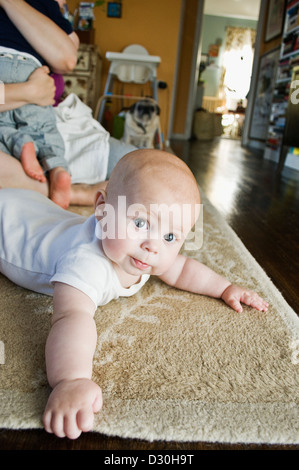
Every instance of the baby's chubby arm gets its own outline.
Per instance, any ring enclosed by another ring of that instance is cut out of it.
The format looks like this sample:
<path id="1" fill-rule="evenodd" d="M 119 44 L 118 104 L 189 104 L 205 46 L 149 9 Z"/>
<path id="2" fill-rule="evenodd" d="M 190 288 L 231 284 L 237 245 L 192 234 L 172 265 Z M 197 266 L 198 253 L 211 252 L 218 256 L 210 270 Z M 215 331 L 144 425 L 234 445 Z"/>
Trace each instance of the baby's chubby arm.
<path id="1" fill-rule="evenodd" d="M 216 298 L 220 298 L 224 300 L 226 304 L 238 312 L 242 312 L 241 302 L 254 308 L 260 311 L 266 311 L 268 308 L 268 303 L 263 300 L 259 295 L 245 288 L 232 284 L 226 279 L 198 261 L 178 254 L 175 262 L 169 270 L 159 277 L 168 284 L 179 289 Z"/>
<path id="2" fill-rule="evenodd" d="M 51 328 L 46 345 L 46 363 L 48 380 L 50 385 L 53 389 L 45 409 L 43 420 L 46 431 L 54 433 L 59 437 L 68 437 L 72 439 L 78 438 L 82 431 L 90 431 L 93 424 L 94 413 L 98 412 L 102 405 L 101 389 L 91 380 L 92 372 L 92 361 L 96 345 L 97 337 L 96 327 L 93 317 L 95 306 L 89 297 L 80 291 L 68 285 L 61 283 L 55 283 L 54 290 L 54 310 Z"/>

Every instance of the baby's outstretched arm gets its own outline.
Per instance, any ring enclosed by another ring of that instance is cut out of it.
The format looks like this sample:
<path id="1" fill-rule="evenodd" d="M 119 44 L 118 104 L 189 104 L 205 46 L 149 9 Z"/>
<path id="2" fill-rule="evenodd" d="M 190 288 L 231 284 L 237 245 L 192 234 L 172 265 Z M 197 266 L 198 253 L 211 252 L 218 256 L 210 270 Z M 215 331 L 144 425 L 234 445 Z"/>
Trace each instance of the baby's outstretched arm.
<path id="1" fill-rule="evenodd" d="M 232 284 L 226 279 L 203 264 L 193 259 L 178 255 L 174 264 L 168 272 L 159 277 L 168 284 L 180 289 L 195 293 L 223 299 L 225 303 L 238 312 L 242 312 L 241 302 L 255 308 L 260 311 L 267 311 L 268 307 L 268 303 L 262 299 L 259 295 L 245 288 Z"/>
<path id="2" fill-rule="evenodd" d="M 93 317 L 95 306 L 89 297 L 77 289 L 62 283 L 55 283 L 54 290 L 54 310 L 51 330 L 46 345 L 46 362 L 48 381 L 53 390 L 50 396 L 44 413 L 43 420 L 46 431 L 54 433 L 59 437 L 68 437 L 72 439 L 78 438 L 82 431 L 88 431 L 92 429 L 94 413 L 98 412 L 102 405 L 101 388 L 91 380 L 92 372 L 92 360 L 96 345 L 97 336 L 95 323 Z"/>

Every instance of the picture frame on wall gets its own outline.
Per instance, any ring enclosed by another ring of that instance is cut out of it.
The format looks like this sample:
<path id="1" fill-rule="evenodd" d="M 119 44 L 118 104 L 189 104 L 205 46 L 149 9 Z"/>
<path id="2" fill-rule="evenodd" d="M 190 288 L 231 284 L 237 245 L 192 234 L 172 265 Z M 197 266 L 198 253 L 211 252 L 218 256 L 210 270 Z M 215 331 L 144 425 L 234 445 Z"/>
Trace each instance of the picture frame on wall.
<path id="1" fill-rule="evenodd" d="M 268 128 L 272 102 L 273 95 L 276 79 L 276 75 L 280 52 L 280 47 L 278 47 L 261 56 L 259 64 L 258 76 L 256 84 L 255 98 L 251 118 L 249 137 L 252 139 L 262 141 L 266 141 L 268 133 Z"/>
<path id="2" fill-rule="evenodd" d="M 265 36 L 265 42 L 268 42 L 278 36 L 282 34 L 284 16 L 285 4 L 285 0 L 269 0 L 268 5 L 268 10 L 266 27 Z"/>

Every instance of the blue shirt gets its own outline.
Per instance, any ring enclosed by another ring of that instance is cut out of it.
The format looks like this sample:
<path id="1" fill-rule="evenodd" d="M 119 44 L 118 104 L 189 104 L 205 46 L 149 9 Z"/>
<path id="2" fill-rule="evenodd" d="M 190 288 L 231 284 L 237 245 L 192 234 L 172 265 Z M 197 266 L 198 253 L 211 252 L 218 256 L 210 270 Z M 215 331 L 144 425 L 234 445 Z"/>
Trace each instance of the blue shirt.
<path id="1" fill-rule="evenodd" d="M 46 64 L 45 60 L 38 54 L 14 25 L 9 18 L 2 7 L 0 5 L 0 45 L 4 47 L 11 48 L 23 52 L 29 53 L 38 59 L 42 64 Z M 67 34 L 71 34 L 73 30 L 69 21 L 62 16 L 59 5 L 55 0 L 25 0 L 25 2 L 49 18 Z"/>

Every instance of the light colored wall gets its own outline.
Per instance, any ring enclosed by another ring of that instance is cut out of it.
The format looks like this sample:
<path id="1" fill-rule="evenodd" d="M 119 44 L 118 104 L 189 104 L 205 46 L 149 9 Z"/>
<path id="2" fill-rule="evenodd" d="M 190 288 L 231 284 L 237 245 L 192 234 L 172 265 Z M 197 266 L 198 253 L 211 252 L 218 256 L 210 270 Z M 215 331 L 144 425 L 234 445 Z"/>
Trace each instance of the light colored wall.
<path id="1" fill-rule="evenodd" d="M 226 29 L 228 26 L 241 27 L 247 27 L 256 29 L 258 21 L 227 17 L 222 17 L 210 15 L 204 15 L 203 20 L 202 43 L 202 53 L 208 53 L 209 46 L 216 43 L 217 39 L 221 41 L 221 46 L 219 50 L 219 56 L 211 59 L 214 63 L 202 73 L 201 78 L 204 82 L 205 89 L 204 90 L 204 95 L 216 97 L 221 76 L 221 67 L 225 45 Z"/>

